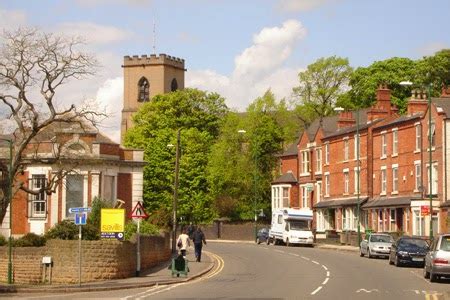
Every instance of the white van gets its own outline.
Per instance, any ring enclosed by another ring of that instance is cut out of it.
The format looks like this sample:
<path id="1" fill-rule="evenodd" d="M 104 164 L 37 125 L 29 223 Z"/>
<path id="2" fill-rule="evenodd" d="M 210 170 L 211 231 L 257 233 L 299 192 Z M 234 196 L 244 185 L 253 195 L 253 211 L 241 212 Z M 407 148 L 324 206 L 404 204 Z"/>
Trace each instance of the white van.
<path id="1" fill-rule="evenodd" d="M 285 209 L 281 209 L 273 212 L 272 217 L 272 222 L 267 243 L 273 242 L 275 244 L 282 242 L 288 246 L 292 244 L 301 244 L 313 246 L 314 238 L 311 227 L 313 216 L 312 210 L 308 209 L 299 209 L 287 208 Z"/>

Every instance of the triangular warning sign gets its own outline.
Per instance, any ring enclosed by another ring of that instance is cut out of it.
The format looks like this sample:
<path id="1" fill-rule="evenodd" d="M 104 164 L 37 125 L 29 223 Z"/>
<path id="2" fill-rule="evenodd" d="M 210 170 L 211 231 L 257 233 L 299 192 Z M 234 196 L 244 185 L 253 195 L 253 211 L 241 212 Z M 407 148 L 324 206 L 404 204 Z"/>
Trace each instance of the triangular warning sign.
<path id="1" fill-rule="evenodd" d="M 148 216 L 145 212 L 141 201 L 138 201 L 132 211 L 131 216 L 133 218 L 147 218 Z"/>

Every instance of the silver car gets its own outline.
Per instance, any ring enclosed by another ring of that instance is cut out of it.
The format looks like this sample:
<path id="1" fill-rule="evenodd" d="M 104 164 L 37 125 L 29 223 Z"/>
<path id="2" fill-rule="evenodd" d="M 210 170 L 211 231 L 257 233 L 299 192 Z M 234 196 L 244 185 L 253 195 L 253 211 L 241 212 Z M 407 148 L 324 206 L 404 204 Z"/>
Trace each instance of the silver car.
<path id="1" fill-rule="evenodd" d="M 367 239 L 361 241 L 360 248 L 360 255 L 362 258 L 365 254 L 370 258 L 378 256 L 388 257 L 390 252 L 391 246 L 394 241 L 393 237 L 391 235 L 387 234 L 374 233 L 369 235 Z"/>
<path id="2" fill-rule="evenodd" d="M 432 283 L 442 276 L 450 276 L 450 234 L 444 234 L 438 236 L 434 239 L 428 252 L 425 258 L 425 262 L 423 274 L 425 278 L 429 278 Z"/>

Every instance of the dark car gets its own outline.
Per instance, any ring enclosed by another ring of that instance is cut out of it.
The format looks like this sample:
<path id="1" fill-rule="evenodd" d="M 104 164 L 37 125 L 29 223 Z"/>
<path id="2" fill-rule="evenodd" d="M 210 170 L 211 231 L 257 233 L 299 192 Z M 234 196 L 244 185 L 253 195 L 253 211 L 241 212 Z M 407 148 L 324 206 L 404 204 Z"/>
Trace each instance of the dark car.
<path id="1" fill-rule="evenodd" d="M 389 263 L 397 266 L 406 265 L 424 267 L 424 260 L 429 248 L 427 241 L 422 238 L 418 237 L 414 237 L 402 236 L 392 245 L 389 256 Z"/>
<path id="2" fill-rule="evenodd" d="M 267 241 L 269 238 L 269 229 L 267 228 L 260 228 L 262 229 L 258 230 L 256 239 L 256 243 L 259 244 L 263 242 L 267 242 Z"/>

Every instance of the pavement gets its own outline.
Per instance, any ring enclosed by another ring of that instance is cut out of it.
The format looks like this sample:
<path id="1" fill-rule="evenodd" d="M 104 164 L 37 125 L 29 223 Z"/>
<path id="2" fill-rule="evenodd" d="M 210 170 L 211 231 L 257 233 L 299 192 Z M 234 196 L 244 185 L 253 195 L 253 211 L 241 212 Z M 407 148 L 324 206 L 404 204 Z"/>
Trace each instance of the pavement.
<path id="1" fill-rule="evenodd" d="M 189 249 L 187 256 L 189 271 L 187 276 L 181 274 L 180 277 L 172 276 L 170 268 L 171 261 L 162 263 L 146 271 L 142 271 L 139 277 L 133 277 L 122 279 L 117 279 L 105 281 L 101 281 L 77 284 L 48 284 L 34 285 L 14 284 L 10 285 L 4 284 L 0 284 L 0 293 L 50 293 L 73 292 L 82 292 L 110 290 L 131 289 L 161 285 L 175 284 L 190 281 L 200 277 L 211 271 L 217 263 L 211 254 L 203 250 L 201 262 L 196 262 L 193 249 Z M 360 251 L 358 247 L 344 245 L 324 244 L 315 244 L 315 248 L 331 250 L 356 252 Z M 208 243 L 220 242 L 221 243 L 246 243 L 253 244 L 253 241 L 208 240 Z"/>

